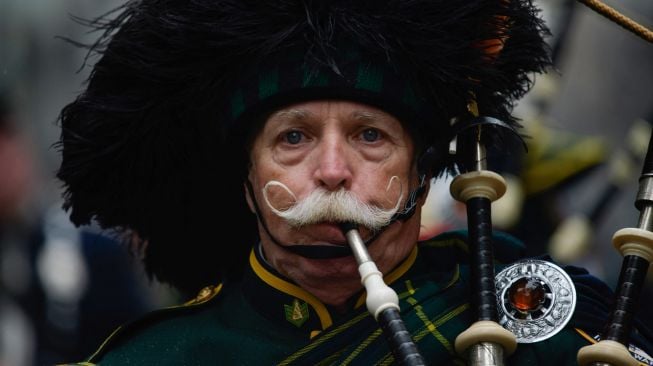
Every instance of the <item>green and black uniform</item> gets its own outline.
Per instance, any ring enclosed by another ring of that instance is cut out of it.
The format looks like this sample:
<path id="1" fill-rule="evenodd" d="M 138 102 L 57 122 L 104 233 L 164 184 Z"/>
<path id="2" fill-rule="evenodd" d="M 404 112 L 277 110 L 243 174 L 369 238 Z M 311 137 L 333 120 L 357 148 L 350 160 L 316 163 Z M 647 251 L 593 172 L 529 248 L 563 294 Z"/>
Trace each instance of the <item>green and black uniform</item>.
<path id="1" fill-rule="evenodd" d="M 227 283 L 203 290 L 197 298 L 183 306 L 157 311 L 132 324 L 119 328 L 94 355 L 81 364 L 120 365 L 391 365 L 393 358 L 383 334 L 365 308 L 363 292 L 351 300 L 350 311 L 345 314 L 338 313 L 273 270 L 261 257 L 256 249 L 250 255 L 250 265 L 244 278 L 238 283 Z M 454 339 L 475 320 L 468 301 L 470 288 L 465 232 L 451 232 L 420 243 L 410 256 L 385 278 L 399 295 L 402 317 L 423 357 L 431 365 L 465 364 L 454 350 Z M 553 337 L 535 344 L 520 344 L 514 354 L 507 361 L 509 365 L 576 365 L 576 355 L 579 348 L 592 342 L 589 335 L 595 333 L 595 329 L 577 329 L 589 319 L 579 311 L 565 329 Z M 517 259 L 522 247 L 511 238 L 499 234 L 494 241 L 498 268 Z M 595 294 L 584 295 L 586 285 L 580 284 L 579 301 L 594 303 L 587 312 L 592 315 L 591 307 L 606 301 L 594 298 Z"/>

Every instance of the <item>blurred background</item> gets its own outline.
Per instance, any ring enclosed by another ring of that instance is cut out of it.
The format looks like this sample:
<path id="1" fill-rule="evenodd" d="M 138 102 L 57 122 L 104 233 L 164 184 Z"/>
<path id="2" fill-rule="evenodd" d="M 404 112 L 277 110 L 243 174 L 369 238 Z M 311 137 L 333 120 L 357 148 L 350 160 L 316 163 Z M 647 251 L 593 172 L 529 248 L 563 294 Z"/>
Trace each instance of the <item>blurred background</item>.
<path id="1" fill-rule="evenodd" d="M 61 208 L 61 185 L 54 177 L 59 164 L 59 154 L 53 145 L 58 139 L 57 116 L 62 107 L 73 100 L 81 90 L 89 69 L 83 66 L 86 52 L 63 41 L 63 37 L 82 42 L 92 42 L 97 35 L 73 21 L 72 17 L 93 18 L 119 5 L 119 1 L 56 0 L 52 1 L 18 0 L 0 0 L 0 307 L 0 366 L 51 365 L 62 362 L 81 361 L 91 354 L 116 327 L 153 309 L 179 303 L 176 292 L 147 278 L 140 266 L 138 255 L 131 254 L 115 236 L 93 227 L 74 228 Z"/>
<path id="2" fill-rule="evenodd" d="M 90 68 L 84 66 L 85 51 L 63 41 L 61 37 L 89 43 L 98 36 L 72 20 L 72 16 L 89 20 L 119 5 L 121 1 L 55 0 L 0 0 L 0 366 L 47 365 L 86 358 L 114 328 L 151 310 L 183 301 L 174 291 L 146 277 L 140 266 L 138 256 L 130 253 L 115 237 L 94 227 L 74 228 L 61 208 L 61 184 L 53 177 L 60 161 L 55 144 L 60 134 L 56 122 L 61 107 L 72 101 L 81 90 Z M 653 46 L 576 2 L 568 0 L 536 0 L 553 34 L 549 39 L 556 69 L 537 77 L 534 90 L 515 107 L 528 135 L 528 154 L 517 151 L 503 164 L 495 166 L 509 182 L 508 194 L 493 205 L 493 220 L 497 229 L 513 233 L 526 242 L 530 256 L 548 253 L 558 262 L 586 267 L 612 287 L 616 284 L 622 256 L 611 245 L 612 234 L 623 227 L 636 227 L 639 212 L 634 207 L 639 175 L 653 123 Z M 465 226 L 464 211 L 448 196 L 449 177 L 435 183 L 424 213 L 424 235 Z M 649 0 L 622 0 L 605 2 L 648 28 L 653 29 L 653 3 Z M 653 273 L 650 269 L 642 301 L 653 300 Z M 640 315 L 653 321 L 640 307 Z"/>

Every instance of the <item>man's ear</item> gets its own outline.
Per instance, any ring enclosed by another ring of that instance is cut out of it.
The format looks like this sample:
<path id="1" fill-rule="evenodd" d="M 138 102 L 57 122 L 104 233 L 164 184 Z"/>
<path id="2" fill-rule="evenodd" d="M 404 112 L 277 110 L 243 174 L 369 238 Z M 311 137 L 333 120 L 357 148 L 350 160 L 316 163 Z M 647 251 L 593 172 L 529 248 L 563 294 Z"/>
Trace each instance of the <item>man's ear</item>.
<path id="1" fill-rule="evenodd" d="M 255 207 L 253 203 L 254 197 L 253 198 L 249 188 L 247 187 L 251 187 L 251 185 L 244 181 L 243 186 L 245 193 L 246 200 L 251 212 L 255 214 L 256 214 Z"/>
<path id="2" fill-rule="evenodd" d="M 432 185 L 432 180 L 433 178 L 431 174 L 429 174 L 425 177 L 426 181 L 424 189 L 425 189 L 424 194 L 421 195 L 418 199 L 418 203 L 420 207 L 424 205 L 425 204 Z"/>
<path id="3" fill-rule="evenodd" d="M 433 146 L 429 146 L 417 159 L 417 170 L 418 174 L 426 174 L 424 192 L 418 199 L 419 206 L 421 207 L 426 201 L 427 196 L 431 187 L 432 179 L 433 178 L 432 169 L 438 158 L 437 151 Z"/>

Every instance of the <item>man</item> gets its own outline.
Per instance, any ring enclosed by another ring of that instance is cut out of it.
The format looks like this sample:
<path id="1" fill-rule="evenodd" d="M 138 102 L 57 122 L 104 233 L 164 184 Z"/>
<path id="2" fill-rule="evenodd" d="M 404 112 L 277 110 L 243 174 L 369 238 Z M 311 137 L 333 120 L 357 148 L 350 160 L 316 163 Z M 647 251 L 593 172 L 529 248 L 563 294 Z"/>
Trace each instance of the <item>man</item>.
<path id="1" fill-rule="evenodd" d="M 546 68 L 545 30 L 528 1 L 362 1 L 129 1 L 114 20 L 93 22 L 106 33 L 92 48 L 101 54 L 84 93 L 61 112 L 63 162 L 57 176 L 66 184 L 65 206 L 78 226 L 97 220 L 105 228 L 119 228 L 144 255 L 144 265 L 151 275 L 196 298 L 182 307 L 162 310 L 117 330 L 87 362 L 102 364 L 302 364 L 390 364 L 395 360 L 376 322 L 363 306 L 366 295 L 341 225 L 348 222 L 357 226 L 372 258 L 400 299 L 403 321 L 427 364 L 459 364 L 467 356 L 454 351 L 454 338 L 475 320 L 469 305 L 469 273 L 464 232 L 450 233 L 419 244 L 420 214 L 430 179 L 464 164 L 468 147 L 460 143 L 454 155 L 447 152 L 471 114 L 471 105 L 504 122 L 487 130 L 512 132 L 517 121 L 510 115 L 510 105 L 530 87 L 530 74 Z M 521 345 L 507 361 L 513 364 L 575 364 L 577 349 L 590 342 L 576 327 L 592 323 L 578 311 L 577 319 L 559 333 L 539 343 Z M 518 259 L 519 244 L 502 235 L 496 239 L 498 261 L 508 263 Z M 490 134 L 489 144 L 506 141 L 499 132 Z"/>
<path id="2" fill-rule="evenodd" d="M 396 206 L 403 199 L 403 187 L 416 187 L 419 183 L 413 167 L 414 146 L 406 131 L 395 117 L 378 109 L 363 104 L 337 100 L 325 101 L 320 100 L 291 105 L 276 112 L 269 117 L 251 147 L 251 165 L 248 178 L 253 188 L 248 194 L 251 209 L 255 212 L 253 201 L 267 203 L 260 208 L 261 223 L 265 222 L 271 231 L 268 235 L 262 227 L 261 248 L 267 262 L 281 274 L 325 304 L 346 310 L 348 302 L 361 288 L 357 264 L 351 255 L 329 259 L 316 259 L 293 253 L 275 243 L 273 237 L 281 243 L 309 245 L 348 245 L 338 221 L 370 222 L 367 230 L 380 230 L 396 210 L 389 210 L 390 216 L 377 211 Z M 407 257 L 415 245 L 419 231 L 420 215 L 414 215 L 409 220 L 388 227 L 369 247 L 376 264 L 382 272 L 388 273 Z M 298 200 L 303 206 L 293 208 L 298 213 L 278 210 L 294 205 L 299 206 Z M 375 222 L 376 216 L 386 216 L 380 222 Z M 362 236 L 372 237 L 372 231 Z"/>

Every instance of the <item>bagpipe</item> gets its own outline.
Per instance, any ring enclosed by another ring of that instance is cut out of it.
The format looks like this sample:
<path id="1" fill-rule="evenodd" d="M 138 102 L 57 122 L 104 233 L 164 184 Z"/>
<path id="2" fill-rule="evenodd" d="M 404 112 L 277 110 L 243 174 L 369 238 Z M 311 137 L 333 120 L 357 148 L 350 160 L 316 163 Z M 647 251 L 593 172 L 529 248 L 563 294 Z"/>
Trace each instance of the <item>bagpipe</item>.
<path id="1" fill-rule="evenodd" d="M 592 345 L 581 348 L 578 353 L 578 361 L 580 365 L 603 366 L 639 365 L 638 361 L 633 358 L 628 350 L 629 338 L 634 325 L 634 316 L 639 303 L 639 296 L 642 291 L 649 265 L 653 259 L 653 134 L 649 141 L 647 150 L 639 180 L 639 187 L 635 201 L 635 206 L 639 211 L 639 217 L 637 227 L 620 229 L 613 236 L 612 241 L 615 248 L 620 252 L 623 257 L 619 278 L 615 290 L 613 304 L 600 341 Z M 582 3 L 626 29 L 647 41 L 653 43 L 653 32 L 613 9 L 597 0 L 578 0 Z"/>
<path id="2" fill-rule="evenodd" d="M 451 195 L 466 206 L 469 237 L 470 267 L 472 282 L 471 301 L 477 320 L 456 338 L 455 347 L 457 353 L 464 356 L 469 366 L 504 366 L 506 357 L 515 351 L 519 343 L 531 343 L 550 337 L 565 327 L 573 314 L 576 303 L 576 295 L 573 282 L 563 269 L 547 261 L 529 259 L 512 264 L 495 274 L 491 210 L 492 204 L 506 192 L 506 183 L 502 176 L 487 169 L 486 136 L 495 129 L 512 128 L 493 117 L 483 116 L 472 95 L 468 107 L 471 118 L 458 129 L 459 133 L 450 144 L 450 152 L 455 154 L 457 144 L 466 143 L 466 170 L 454 178 L 450 186 Z M 577 355 L 579 366 L 618 366 L 639 364 L 628 350 L 630 334 L 634 326 L 634 316 L 650 262 L 653 261 L 653 136 L 651 136 L 639 181 L 639 190 L 634 203 L 640 214 L 637 227 L 618 230 L 611 241 L 623 257 L 619 278 L 615 287 L 613 304 L 599 342 L 580 349 Z M 426 365 L 400 317 L 397 294 L 383 282 L 383 278 L 368 254 L 355 226 L 343 225 L 343 230 L 359 266 L 359 271 L 368 295 L 367 308 L 383 329 L 396 362 L 401 365 Z M 597 0 L 577 0 L 593 10 L 647 41 L 653 43 L 653 32 Z"/>

